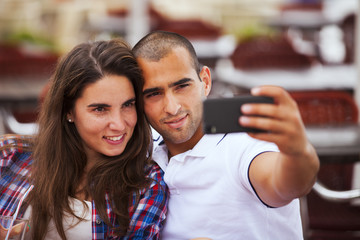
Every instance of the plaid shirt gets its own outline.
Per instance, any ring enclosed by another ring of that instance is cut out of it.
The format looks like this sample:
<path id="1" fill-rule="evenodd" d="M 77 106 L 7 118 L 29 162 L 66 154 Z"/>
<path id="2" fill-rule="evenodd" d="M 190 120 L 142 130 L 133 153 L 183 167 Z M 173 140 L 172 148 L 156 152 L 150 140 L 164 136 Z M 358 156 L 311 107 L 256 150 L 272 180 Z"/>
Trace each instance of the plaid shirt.
<path id="1" fill-rule="evenodd" d="M 135 197 L 134 193 L 132 204 L 129 209 L 130 221 L 129 229 L 125 237 L 114 237 L 114 233 L 112 229 L 103 222 L 97 212 L 94 202 L 92 202 L 92 239 L 159 239 L 167 207 L 168 197 L 167 188 L 163 180 L 163 171 L 156 165 L 151 165 L 147 171 L 147 175 L 150 179 L 154 179 L 150 187 L 142 190 L 140 197 L 140 202 L 134 210 Z M 26 177 L 30 173 L 33 160 L 31 156 L 31 151 L 27 149 L 29 146 L 24 139 L 31 137 L 21 136 L 6 135 L 0 138 L 0 148 L 7 147 L 0 152 L 0 214 L 5 215 L 13 215 L 16 209 L 20 196 L 29 188 L 30 184 Z M 105 196 L 107 204 L 107 213 L 111 222 L 116 226 L 116 217 L 110 206 L 109 196 Z M 22 216 L 25 210 L 18 215 Z"/>

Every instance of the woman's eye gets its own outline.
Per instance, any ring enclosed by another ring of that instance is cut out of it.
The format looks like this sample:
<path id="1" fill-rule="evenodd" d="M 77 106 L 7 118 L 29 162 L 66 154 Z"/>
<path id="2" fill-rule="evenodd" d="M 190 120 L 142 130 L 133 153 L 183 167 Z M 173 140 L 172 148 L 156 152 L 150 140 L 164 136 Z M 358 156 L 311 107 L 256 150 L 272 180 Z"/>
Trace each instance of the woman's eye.
<path id="1" fill-rule="evenodd" d="M 131 100 L 126 102 L 123 104 L 123 107 L 128 108 L 134 107 L 135 105 L 135 100 Z"/>
<path id="2" fill-rule="evenodd" d="M 124 107 L 131 107 L 135 106 L 135 101 L 130 101 L 132 102 L 128 102 L 124 104 Z"/>
<path id="3" fill-rule="evenodd" d="M 105 108 L 103 107 L 96 107 L 98 108 L 94 108 L 93 111 L 97 112 L 101 112 L 105 111 Z"/>

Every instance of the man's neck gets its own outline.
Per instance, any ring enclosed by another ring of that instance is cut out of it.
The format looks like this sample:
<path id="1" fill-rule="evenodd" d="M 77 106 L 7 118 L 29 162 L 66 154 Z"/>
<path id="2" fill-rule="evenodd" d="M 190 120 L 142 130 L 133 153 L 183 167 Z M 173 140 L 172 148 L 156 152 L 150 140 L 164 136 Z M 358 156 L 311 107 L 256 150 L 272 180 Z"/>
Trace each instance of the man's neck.
<path id="1" fill-rule="evenodd" d="M 181 143 L 175 143 L 164 140 L 168 150 L 168 155 L 169 159 L 174 156 L 180 154 L 189 150 L 193 148 L 200 140 L 204 135 L 203 131 L 201 130 L 202 131 L 197 131 L 188 141 Z"/>

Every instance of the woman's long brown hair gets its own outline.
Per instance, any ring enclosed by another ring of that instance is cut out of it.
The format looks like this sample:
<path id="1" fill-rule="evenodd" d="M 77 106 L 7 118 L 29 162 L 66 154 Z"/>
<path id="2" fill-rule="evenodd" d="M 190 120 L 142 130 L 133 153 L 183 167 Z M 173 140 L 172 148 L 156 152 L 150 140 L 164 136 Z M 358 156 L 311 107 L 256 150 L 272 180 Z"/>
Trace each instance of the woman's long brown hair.
<path id="1" fill-rule="evenodd" d="M 126 76 L 132 83 L 136 96 L 137 123 L 132 137 L 121 155 L 114 157 L 104 157 L 97 162 L 87 175 L 87 184 L 85 188 L 87 194 L 95 203 L 97 212 L 105 223 L 112 226 L 107 215 L 105 195 L 109 196 L 112 209 L 116 215 L 118 227 L 114 231 L 121 236 L 125 233 L 129 225 L 129 202 L 133 193 L 149 184 L 145 176 L 144 169 L 150 158 L 150 146 L 151 132 L 143 111 L 143 105 L 142 92 L 143 80 L 140 69 L 128 45 L 124 42 L 119 40 L 101 41 L 78 45 L 60 60 L 52 77 L 50 87 L 42 106 L 39 118 L 39 131 L 35 140 L 34 153 L 34 171 L 32 175 L 32 180 L 35 186 L 30 197 L 30 203 L 32 207 L 32 239 L 44 239 L 50 219 L 52 219 L 61 238 L 66 240 L 63 224 L 64 214 L 68 213 L 75 216 L 69 204 L 69 197 L 75 197 L 81 181 L 84 176 L 84 169 L 87 163 L 87 159 L 81 139 L 74 124 L 68 124 L 66 116 L 74 106 L 75 102 L 81 95 L 86 86 L 99 80 L 108 74 Z"/>

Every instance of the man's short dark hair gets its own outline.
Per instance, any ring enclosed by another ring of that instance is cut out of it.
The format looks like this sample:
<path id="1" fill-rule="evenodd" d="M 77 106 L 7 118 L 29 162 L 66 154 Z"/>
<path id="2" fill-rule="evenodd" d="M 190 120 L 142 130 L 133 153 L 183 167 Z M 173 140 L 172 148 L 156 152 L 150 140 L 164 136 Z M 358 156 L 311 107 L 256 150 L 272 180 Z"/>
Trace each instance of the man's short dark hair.
<path id="1" fill-rule="evenodd" d="M 155 61 L 159 61 L 171 52 L 174 48 L 178 47 L 182 47 L 186 49 L 191 57 L 192 65 L 198 75 L 200 72 L 200 65 L 194 48 L 190 41 L 183 36 L 179 34 L 173 32 L 161 31 L 156 31 L 148 34 L 139 41 L 132 49 L 134 54 L 136 58 L 143 58 L 147 60 Z"/>

